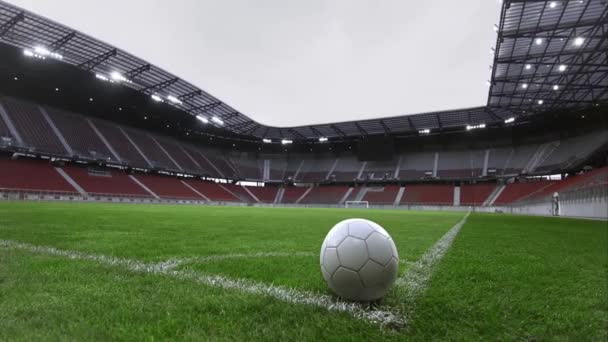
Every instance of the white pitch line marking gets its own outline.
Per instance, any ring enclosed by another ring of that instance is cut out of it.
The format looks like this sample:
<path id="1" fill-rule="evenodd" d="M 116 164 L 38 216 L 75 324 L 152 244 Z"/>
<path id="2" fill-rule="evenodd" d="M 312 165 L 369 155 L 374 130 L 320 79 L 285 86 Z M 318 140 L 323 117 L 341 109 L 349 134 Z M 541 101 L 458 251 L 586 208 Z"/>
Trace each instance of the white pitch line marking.
<path id="1" fill-rule="evenodd" d="M 93 261 L 106 266 L 120 267 L 135 272 L 168 276 L 173 278 L 194 281 L 203 285 L 231 290 L 235 290 L 255 295 L 262 295 L 274 298 L 288 303 L 312 306 L 324 308 L 329 311 L 344 312 L 358 319 L 385 326 L 402 327 L 405 323 L 404 319 L 397 313 L 391 312 L 388 308 L 378 307 L 372 305 L 341 301 L 332 296 L 313 293 L 308 291 L 302 291 L 285 287 L 264 284 L 244 279 L 232 279 L 217 275 L 212 275 L 189 271 L 172 270 L 173 264 L 167 262 L 158 264 L 150 264 L 135 260 L 96 254 L 91 254 L 75 251 L 57 249 L 53 247 L 39 246 L 8 240 L 0 240 L 0 247 L 25 251 L 40 254 L 63 257 L 73 260 L 82 260 Z"/>
<path id="2" fill-rule="evenodd" d="M 225 254 L 180 258 L 172 258 L 158 264 L 159 266 L 163 266 L 167 269 L 172 269 L 186 264 L 197 263 L 203 263 L 233 259 L 238 259 L 243 258 L 247 259 L 252 258 L 287 257 L 293 256 L 300 257 L 309 257 L 317 255 L 311 252 L 257 252 L 255 253 L 243 253 Z"/>
<path id="3" fill-rule="evenodd" d="M 464 217 L 449 230 L 430 248 L 429 248 L 417 262 L 411 264 L 407 271 L 402 277 L 398 278 L 395 284 L 405 296 L 405 303 L 411 315 L 413 305 L 422 293 L 423 294 L 433 273 L 434 268 L 444 256 L 451 246 L 457 235 L 466 221 L 471 212 L 468 212 Z"/>

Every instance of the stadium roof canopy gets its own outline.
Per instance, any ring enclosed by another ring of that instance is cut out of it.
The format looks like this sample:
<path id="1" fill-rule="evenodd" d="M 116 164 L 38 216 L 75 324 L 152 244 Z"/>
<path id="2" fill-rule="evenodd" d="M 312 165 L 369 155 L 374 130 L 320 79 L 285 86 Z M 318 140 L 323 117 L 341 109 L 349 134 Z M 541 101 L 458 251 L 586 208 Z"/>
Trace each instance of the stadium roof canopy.
<path id="1" fill-rule="evenodd" d="M 518 113 L 529 111 L 571 109 L 594 105 L 608 98 L 608 2 L 604 0 L 570 0 L 568 1 L 505 1 L 502 10 L 494 61 L 490 92 L 488 102 L 488 107 L 508 109 Z"/>
<path id="2" fill-rule="evenodd" d="M 202 120 L 235 133 L 262 139 L 310 139 L 344 137 L 417 131 L 428 129 L 464 128 L 468 125 L 489 124 L 501 124 L 507 119 L 549 111 L 584 109 L 608 101 L 608 3 L 604 0 L 537 1 L 505 0 L 503 4 L 500 22 L 497 26 L 497 39 L 487 106 L 375 119 L 286 128 L 271 127 L 260 124 L 203 90 L 133 55 L 55 22 L 7 3 L 0 0 L 0 41 L 23 49 L 33 56 L 56 58 L 90 72 L 103 80 L 118 82 L 150 96 L 168 103 Z"/>

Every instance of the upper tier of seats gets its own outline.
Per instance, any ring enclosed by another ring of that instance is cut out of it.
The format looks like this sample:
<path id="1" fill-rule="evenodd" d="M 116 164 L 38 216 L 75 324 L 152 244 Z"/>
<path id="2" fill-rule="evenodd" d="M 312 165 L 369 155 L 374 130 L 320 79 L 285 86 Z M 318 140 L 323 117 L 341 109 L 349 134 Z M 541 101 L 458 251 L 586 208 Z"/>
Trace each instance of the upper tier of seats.
<path id="1" fill-rule="evenodd" d="M 21 101 L 11 98 L 0 98 L 0 100 L 7 114 L 7 118 L 11 121 L 18 132 L 24 144 L 34 148 L 37 151 L 57 155 L 63 155 L 70 156 L 55 133 L 49 124 L 46 117 L 37 105 L 27 102 Z"/>
<path id="2" fill-rule="evenodd" d="M 153 135 L 144 132 L 136 129 L 124 129 L 124 131 L 130 138 L 132 142 L 136 145 L 153 167 L 176 171 L 181 171 L 174 161 L 163 148 L 159 144 Z"/>
<path id="3" fill-rule="evenodd" d="M 88 120 L 82 116 L 50 108 L 46 110 L 55 125 L 65 139 L 66 143 L 71 149 L 73 155 L 77 155 L 84 158 L 103 159 L 103 160 L 118 161 L 116 157 L 112 155 L 110 151 L 92 127 Z"/>
<path id="4" fill-rule="evenodd" d="M 76 156 L 119 162 L 138 168 L 149 169 L 154 168 L 215 178 L 242 179 L 259 181 L 291 179 L 296 182 L 308 183 L 331 182 L 352 182 L 356 180 L 397 180 L 410 181 L 425 179 L 439 179 L 448 180 L 475 179 L 489 175 L 506 176 L 544 172 L 554 172 L 579 165 L 592 154 L 608 142 L 608 136 L 605 129 L 599 128 L 596 132 L 544 143 L 531 143 L 517 146 L 493 147 L 428 149 L 414 152 L 400 152 L 393 160 L 381 162 L 360 162 L 354 154 L 314 154 L 266 155 L 236 151 L 229 152 L 208 147 L 196 146 L 168 137 L 134 128 L 127 127 L 10 97 L 0 97 L 0 137 L 5 137 L 0 144 L 6 147 L 8 139 L 29 147 L 41 153 L 70 157 Z M 14 127 L 17 134 L 12 134 L 8 127 Z"/>
<path id="5" fill-rule="evenodd" d="M 178 143 L 171 139 L 158 137 L 155 139 L 161 149 L 170 157 L 172 161 L 179 169 L 189 173 L 198 174 L 204 173 L 196 160 L 182 147 Z"/>
<path id="6" fill-rule="evenodd" d="M 4 138 L 8 138 L 12 140 L 14 138 L 8 127 L 5 123 L 3 119 L 0 118 L 0 139 Z M 2 108 L 0 103 L 0 115 L 3 115 L 2 110 L 3 112 L 3 106 Z M 0 145 L 3 143 L 3 142 L 4 141 L 0 140 Z"/>
<path id="7" fill-rule="evenodd" d="M 99 120 L 90 120 L 104 138 L 109 142 L 120 161 L 135 167 L 142 168 L 150 168 L 151 166 L 146 160 L 143 155 L 133 143 L 123 130 L 118 126 L 111 123 Z"/>

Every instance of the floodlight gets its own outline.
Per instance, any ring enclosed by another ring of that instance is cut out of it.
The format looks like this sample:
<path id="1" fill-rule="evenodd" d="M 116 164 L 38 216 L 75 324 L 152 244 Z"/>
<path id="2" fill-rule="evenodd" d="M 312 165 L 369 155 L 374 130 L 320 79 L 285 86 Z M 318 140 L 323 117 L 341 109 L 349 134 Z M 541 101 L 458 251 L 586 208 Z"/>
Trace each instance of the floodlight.
<path id="1" fill-rule="evenodd" d="M 430 129 L 421 129 L 423 130 L 419 130 L 418 133 L 421 134 L 428 134 L 430 133 Z"/>
<path id="2" fill-rule="evenodd" d="M 34 52 L 40 55 L 45 56 L 50 54 L 50 51 L 47 49 L 41 46 L 38 46 L 34 48 Z"/>
<path id="3" fill-rule="evenodd" d="M 567 68 L 567 66 L 563 64 L 561 64 L 558 68 L 559 71 L 562 72 L 566 70 Z"/>
<path id="4" fill-rule="evenodd" d="M 167 95 L 167 99 L 171 102 L 177 104 L 182 104 L 183 102 L 176 97 L 172 95 L 169 95 L 168 97 Z"/>
<path id="5" fill-rule="evenodd" d="M 208 119 L 203 116 L 199 115 L 197 115 L 196 118 L 200 121 L 206 124 L 209 122 Z"/>
<path id="6" fill-rule="evenodd" d="M 530 64 L 526 64 L 525 67 L 526 70 L 530 70 L 532 67 L 532 65 Z"/>
<path id="7" fill-rule="evenodd" d="M 583 45 L 583 44 L 585 40 L 583 37 L 577 37 L 576 39 L 575 37 L 574 44 L 575 46 L 579 46 Z"/>
<path id="8" fill-rule="evenodd" d="M 293 142 L 292 140 L 288 139 L 284 139 L 280 141 L 282 142 L 281 143 L 284 145 L 288 144 L 292 144 Z"/>
<path id="9" fill-rule="evenodd" d="M 215 116 L 211 118 L 211 120 L 220 125 L 223 125 L 224 123 L 221 119 Z"/>
<path id="10" fill-rule="evenodd" d="M 545 101 L 541 99 L 540 101 L 539 99 L 537 103 L 540 105 L 542 105 L 544 102 Z"/>
<path id="11" fill-rule="evenodd" d="M 108 77 L 107 77 L 104 75 L 97 73 L 96 72 L 95 77 L 98 79 L 106 82 L 109 81 Z"/>
<path id="12" fill-rule="evenodd" d="M 543 42 L 543 38 L 536 38 L 535 41 L 536 45 L 541 45 Z"/>
<path id="13" fill-rule="evenodd" d="M 466 130 L 468 130 L 481 129 L 486 127 L 486 124 L 484 123 L 480 123 L 482 124 L 472 125 L 468 125 L 466 126 Z"/>
<path id="14" fill-rule="evenodd" d="M 559 86 L 558 85 L 554 85 L 553 88 L 553 90 L 557 91 L 559 88 Z"/>
<path id="15" fill-rule="evenodd" d="M 514 117 L 511 117 L 507 119 L 503 122 L 506 124 L 512 123 L 516 120 L 515 119 Z"/>
<path id="16" fill-rule="evenodd" d="M 527 89 L 528 88 L 528 84 L 527 83 L 523 83 L 521 87 L 524 89 Z"/>
<path id="17" fill-rule="evenodd" d="M 52 52 L 46 48 L 42 46 L 36 46 L 33 51 L 33 55 L 39 57 L 43 59 L 47 57 L 49 57 L 60 60 L 64 58 L 61 54 L 54 52 Z"/>
<path id="18" fill-rule="evenodd" d="M 326 137 L 319 137 L 318 141 L 321 142 L 327 142 L 328 140 L 328 138 Z"/>
<path id="19" fill-rule="evenodd" d="M 154 94 L 152 95 L 151 96 L 151 97 L 154 101 L 159 102 L 163 102 L 163 100 L 159 95 L 155 94 Z"/>
<path id="20" fill-rule="evenodd" d="M 111 72 L 110 76 L 112 80 L 119 82 L 127 81 L 127 79 L 120 73 L 116 71 L 112 71 L 114 72 Z"/>
<path id="21" fill-rule="evenodd" d="M 267 138 L 263 138 L 265 139 L 262 139 L 263 143 L 272 143 L 272 140 Z"/>

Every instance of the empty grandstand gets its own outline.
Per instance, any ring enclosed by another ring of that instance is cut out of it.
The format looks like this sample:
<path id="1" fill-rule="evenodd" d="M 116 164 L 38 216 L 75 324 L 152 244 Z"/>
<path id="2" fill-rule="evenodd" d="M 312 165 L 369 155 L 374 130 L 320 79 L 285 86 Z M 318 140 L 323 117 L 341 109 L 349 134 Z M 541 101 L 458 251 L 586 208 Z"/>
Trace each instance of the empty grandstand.
<path id="1" fill-rule="evenodd" d="M 0 100 L 1 198 L 26 197 L 79 200 L 162 201 L 264 205 L 341 206 L 347 201 L 364 201 L 376 207 L 477 207 L 489 210 L 547 199 L 555 193 L 567 193 L 591 187 L 606 191 L 605 171 L 608 136 L 606 113 L 607 91 L 605 40 L 585 40 L 584 55 L 596 68 L 583 64 L 563 46 L 541 54 L 514 48 L 520 27 L 504 17 L 497 30 L 500 38 L 496 50 L 487 106 L 378 119 L 283 128 L 262 125 L 199 88 L 139 58 L 77 31 L 0 1 L 3 40 L 0 49 L 6 66 L 0 70 L 3 84 Z M 560 96 L 544 95 L 544 83 L 528 88 L 529 77 L 521 73 L 522 63 L 540 60 L 552 69 L 533 77 L 561 81 L 552 73 L 558 58 L 573 79 L 560 90 Z M 602 17 L 600 8 L 591 3 L 584 11 L 586 25 L 563 17 L 554 24 L 574 29 L 578 25 L 596 33 L 599 26 L 592 23 Z M 62 35 L 67 41 L 54 49 L 61 59 L 31 60 L 30 52 L 44 42 L 60 41 Z M 516 5 L 504 9 L 509 18 L 532 15 L 526 9 Z M 102 80 L 113 70 L 129 82 L 110 85 Z M 526 83 L 524 95 L 535 101 L 519 101 L 522 95 L 513 87 Z M 529 32 L 542 31 L 544 22 L 536 26 L 520 21 Z M 160 94 L 176 94 L 175 100 L 157 101 Z M 584 75 L 588 75 L 587 84 L 578 83 Z M 577 89 L 584 86 L 588 94 Z"/>

